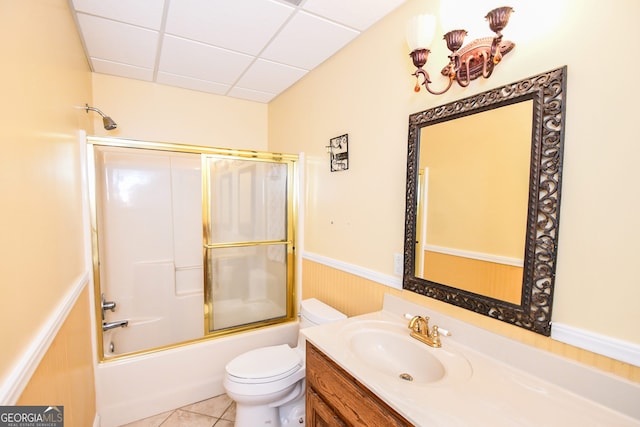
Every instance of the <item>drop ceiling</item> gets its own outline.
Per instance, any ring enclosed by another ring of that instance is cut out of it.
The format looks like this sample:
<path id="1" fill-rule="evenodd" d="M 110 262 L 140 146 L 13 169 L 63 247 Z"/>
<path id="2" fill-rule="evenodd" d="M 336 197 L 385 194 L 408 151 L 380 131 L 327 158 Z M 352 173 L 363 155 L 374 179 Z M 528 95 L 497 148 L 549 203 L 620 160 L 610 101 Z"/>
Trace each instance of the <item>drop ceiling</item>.
<path id="1" fill-rule="evenodd" d="M 69 0 L 93 72 L 141 80 L 259 102 L 267 103 L 356 38 L 361 33 L 402 4 L 406 0 Z"/>

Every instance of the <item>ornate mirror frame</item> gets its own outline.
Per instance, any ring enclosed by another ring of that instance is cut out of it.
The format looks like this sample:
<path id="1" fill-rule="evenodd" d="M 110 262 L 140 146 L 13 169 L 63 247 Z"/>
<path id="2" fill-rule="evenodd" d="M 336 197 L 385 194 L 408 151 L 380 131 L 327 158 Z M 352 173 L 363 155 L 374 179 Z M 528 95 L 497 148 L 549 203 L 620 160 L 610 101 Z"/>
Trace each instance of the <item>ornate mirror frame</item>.
<path id="1" fill-rule="evenodd" d="M 454 305 L 548 336 L 551 332 L 551 316 L 557 253 L 566 95 L 566 80 L 567 66 L 533 76 L 498 88 L 409 115 L 406 205 L 403 288 Z M 526 100 L 533 100 L 530 172 L 524 259 L 524 269 L 521 300 L 519 305 L 484 296 L 420 278 L 415 275 L 416 226 L 420 141 L 420 132 L 423 127 Z"/>

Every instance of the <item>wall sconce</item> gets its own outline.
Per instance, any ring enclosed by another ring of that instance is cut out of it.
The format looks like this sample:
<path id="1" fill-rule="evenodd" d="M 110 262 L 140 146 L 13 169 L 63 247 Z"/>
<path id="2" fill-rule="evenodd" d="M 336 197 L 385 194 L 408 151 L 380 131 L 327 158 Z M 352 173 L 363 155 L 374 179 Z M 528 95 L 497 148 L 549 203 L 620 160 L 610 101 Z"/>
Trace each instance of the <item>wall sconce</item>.
<path id="1" fill-rule="evenodd" d="M 442 94 L 449 90 L 455 80 L 462 87 L 467 87 L 471 81 L 479 77 L 490 78 L 495 66 L 501 61 L 503 56 L 512 50 L 516 45 L 512 42 L 502 40 L 502 31 L 508 23 L 513 8 L 506 6 L 491 10 L 484 18 L 489 22 L 489 27 L 496 35 L 492 37 L 479 38 L 463 46 L 464 37 L 467 35 L 467 31 L 462 29 L 450 31 L 442 36 L 451 52 L 449 56 L 449 62 L 440 73 L 448 78 L 448 84 L 442 91 L 434 91 L 429 86 L 432 82 L 427 71 L 422 68 L 426 64 L 429 52 L 428 47 L 431 43 L 435 30 L 435 17 L 431 15 L 421 15 L 412 19 L 407 28 L 407 42 L 411 50 L 410 55 L 414 64 L 417 68 L 413 74 L 416 78 L 415 92 L 420 91 L 420 75 L 423 79 L 422 84 L 429 93 L 436 95 Z"/>
<path id="2" fill-rule="evenodd" d="M 330 168 L 331 172 L 347 170 L 349 167 L 348 144 L 348 133 L 340 136 L 330 139 L 330 143 L 327 147 L 327 151 L 330 155 Z"/>

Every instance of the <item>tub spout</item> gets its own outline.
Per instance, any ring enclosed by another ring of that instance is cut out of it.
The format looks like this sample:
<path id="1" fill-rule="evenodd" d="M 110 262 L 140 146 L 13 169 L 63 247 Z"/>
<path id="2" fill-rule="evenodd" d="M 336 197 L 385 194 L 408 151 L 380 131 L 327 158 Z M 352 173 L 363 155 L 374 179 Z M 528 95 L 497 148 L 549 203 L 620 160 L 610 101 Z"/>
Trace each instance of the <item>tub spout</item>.
<path id="1" fill-rule="evenodd" d="M 105 331 L 116 328 L 121 327 L 127 327 L 128 325 L 128 320 L 118 320 L 120 321 L 108 322 L 103 322 L 103 331 Z"/>

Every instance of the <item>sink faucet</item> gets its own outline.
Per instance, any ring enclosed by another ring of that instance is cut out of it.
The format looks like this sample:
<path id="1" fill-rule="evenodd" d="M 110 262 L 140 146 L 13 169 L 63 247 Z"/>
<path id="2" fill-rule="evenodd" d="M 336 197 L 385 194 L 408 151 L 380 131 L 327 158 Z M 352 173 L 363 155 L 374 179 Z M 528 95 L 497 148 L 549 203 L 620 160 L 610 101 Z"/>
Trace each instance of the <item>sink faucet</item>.
<path id="1" fill-rule="evenodd" d="M 440 333 L 436 324 L 430 331 L 429 326 L 429 317 L 413 316 L 409 322 L 408 327 L 411 331 L 410 336 L 432 347 L 437 348 L 441 347 Z"/>

